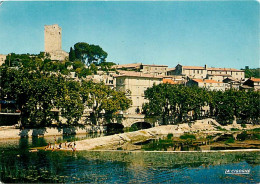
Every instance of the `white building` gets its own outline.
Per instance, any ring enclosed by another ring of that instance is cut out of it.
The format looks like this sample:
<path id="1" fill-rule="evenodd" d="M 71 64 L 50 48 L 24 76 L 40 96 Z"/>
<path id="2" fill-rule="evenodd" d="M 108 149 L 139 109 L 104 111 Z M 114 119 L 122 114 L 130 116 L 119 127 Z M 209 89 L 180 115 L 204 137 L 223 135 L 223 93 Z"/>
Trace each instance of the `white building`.
<path id="1" fill-rule="evenodd" d="M 142 105 L 146 102 L 148 102 L 144 97 L 144 92 L 147 88 L 151 87 L 155 84 L 156 85 L 161 84 L 163 79 L 162 77 L 149 74 L 144 74 L 141 72 L 124 71 L 120 71 L 120 75 L 115 75 L 116 79 L 116 90 L 126 92 L 127 96 L 133 101 L 132 106 L 128 109 L 126 113 L 131 114 L 141 113 L 142 109 Z"/>

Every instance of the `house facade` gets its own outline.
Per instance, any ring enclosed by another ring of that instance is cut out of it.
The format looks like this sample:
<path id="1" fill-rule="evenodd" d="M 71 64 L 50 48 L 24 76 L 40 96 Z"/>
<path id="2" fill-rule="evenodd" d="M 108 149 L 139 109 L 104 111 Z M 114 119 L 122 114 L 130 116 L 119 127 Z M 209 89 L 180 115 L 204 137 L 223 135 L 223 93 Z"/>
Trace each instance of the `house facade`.
<path id="1" fill-rule="evenodd" d="M 169 74 L 174 75 L 179 75 L 184 76 L 191 79 L 206 79 L 215 80 L 219 82 L 222 82 L 225 78 L 230 77 L 231 77 L 237 80 L 242 80 L 245 78 L 245 74 L 243 70 L 240 70 L 232 68 L 208 68 L 206 64 L 204 67 L 196 66 L 185 66 L 178 64 L 175 68 L 175 70 L 172 70 L 168 71 L 168 76 Z"/>
<path id="2" fill-rule="evenodd" d="M 186 85 L 191 87 L 193 86 L 202 87 L 200 88 L 205 88 L 212 91 L 215 90 L 219 91 L 217 90 L 226 91 L 224 90 L 229 89 L 229 84 L 221 82 L 215 81 L 216 80 L 202 79 L 193 79 L 189 80 L 186 84 Z"/>
<path id="3" fill-rule="evenodd" d="M 206 78 L 207 74 L 207 70 L 206 68 L 208 67 L 204 66 L 206 67 L 192 66 L 183 66 L 179 64 L 175 67 L 175 70 L 170 72 L 172 73 L 170 74 L 176 75 L 180 75 L 185 76 L 189 78 L 193 78 L 202 79 Z"/>
<path id="4" fill-rule="evenodd" d="M 228 75 L 228 76 L 233 78 L 237 80 L 243 80 L 245 78 L 245 74 L 243 70 L 233 69 L 235 68 L 208 68 L 207 70 L 207 74 L 210 75 Z"/>
<path id="5" fill-rule="evenodd" d="M 0 66 L 5 63 L 5 62 L 7 55 L 0 54 Z"/>
<path id="6" fill-rule="evenodd" d="M 167 65 L 154 65 L 142 64 L 140 70 L 141 68 L 141 72 L 143 72 L 144 74 L 148 74 L 157 75 L 155 76 L 160 75 L 167 75 L 167 71 L 168 67 Z"/>
<path id="7" fill-rule="evenodd" d="M 162 83 L 163 78 L 159 76 L 156 76 L 148 74 L 144 74 L 141 72 L 121 72 L 120 74 L 115 76 L 116 80 L 116 90 L 126 92 L 127 97 L 132 100 L 132 106 L 124 113 L 129 114 L 137 114 L 142 112 L 142 106 L 145 102 L 149 102 L 144 98 L 144 92 L 147 88 L 151 87 L 155 84 L 156 85 Z"/>
<path id="8" fill-rule="evenodd" d="M 243 85 L 240 87 L 243 89 L 254 89 L 256 91 L 260 91 L 260 78 L 249 78 L 249 79 L 245 81 Z"/>

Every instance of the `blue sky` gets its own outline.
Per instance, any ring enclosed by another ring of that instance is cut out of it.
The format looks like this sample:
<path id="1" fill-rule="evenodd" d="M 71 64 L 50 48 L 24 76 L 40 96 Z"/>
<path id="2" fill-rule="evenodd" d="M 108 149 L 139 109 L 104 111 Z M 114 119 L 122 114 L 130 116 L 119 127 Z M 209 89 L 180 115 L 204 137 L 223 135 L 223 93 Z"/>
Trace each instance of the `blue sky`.
<path id="1" fill-rule="evenodd" d="M 38 53 L 44 50 L 44 25 L 59 24 L 62 28 L 62 47 L 67 52 L 76 42 L 86 42 L 91 44 L 100 45 L 108 54 L 107 61 L 115 62 L 120 64 L 141 62 L 147 64 L 163 64 L 173 68 L 179 63 L 185 65 L 202 66 L 205 64 L 215 67 L 224 67 L 243 68 L 247 65 L 252 68 L 259 67 L 259 3 L 255 1 L 194 1 L 186 2 L 182 1 L 120 2 L 83 2 L 41 2 L 21 1 L 13 2 L 9 1 L 3 3 L 0 7 L 0 53 L 7 54 L 12 52 L 19 53 Z"/>

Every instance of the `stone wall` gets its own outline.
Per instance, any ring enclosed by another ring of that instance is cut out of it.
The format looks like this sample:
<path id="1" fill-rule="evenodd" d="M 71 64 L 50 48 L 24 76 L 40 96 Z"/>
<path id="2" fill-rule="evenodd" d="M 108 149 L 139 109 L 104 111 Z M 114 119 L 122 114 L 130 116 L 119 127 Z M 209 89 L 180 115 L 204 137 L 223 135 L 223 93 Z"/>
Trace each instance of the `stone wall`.
<path id="1" fill-rule="evenodd" d="M 1 127 L 0 132 L 0 139 L 16 139 L 22 137 L 44 136 L 60 136 L 65 135 L 84 134 L 91 133 L 95 132 L 102 133 L 106 131 L 106 127 L 100 126 L 92 126 L 88 125 L 90 126 L 86 126 L 83 128 L 78 127 L 66 128 L 53 128 L 25 129 L 19 130 L 21 129 L 17 129 L 12 126 L 5 127 Z"/>

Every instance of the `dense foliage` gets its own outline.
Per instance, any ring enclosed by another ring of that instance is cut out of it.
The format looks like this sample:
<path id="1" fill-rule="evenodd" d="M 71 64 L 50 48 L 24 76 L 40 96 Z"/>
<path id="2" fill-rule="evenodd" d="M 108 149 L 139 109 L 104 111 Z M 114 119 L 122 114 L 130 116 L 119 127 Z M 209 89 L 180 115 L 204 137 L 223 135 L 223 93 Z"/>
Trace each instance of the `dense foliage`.
<path id="1" fill-rule="evenodd" d="M 260 68 L 252 69 L 247 68 L 243 70 L 245 71 L 245 77 L 248 78 L 252 77 L 256 78 L 260 78 Z"/>
<path id="2" fill-rule="evenodd" d="M 117 111 L 128 109 L 132 101 L 125 97 L 124 93 L 113 90 L 101 83 L 100 84 L 96 84 L 91 81 L 86 81 L 82 79 L 78 81 L 72 80 L 66 75 L 71 71 L 75 71 L 82 75 L 82 72 L 77 70 L 87 70 L 90 74 L 97 69 L 94 64 L 90 69 L 84 68 L 84 64 L 80 61 L 71 62 L 67 61 L 60 62 L 51 60 L 43 54 L 33 56 L 28 54 L 18 55 L 12 54 L 7 57 L 6 63 L 0 67 L 0 73 L 1 81 L 0 85 L 1 93 L 0 99 L 8 98 L 9 99 L 16 100 L 18 107 L 21 111 L 21 119 L 23 125 L 36 126 L 48 126 L 56 119 L 60 124 L 61 122 L 54 113 L 55 111 L 60 113 L 61 117 L 63 117 L 69 125 L 73 124 L 77 124 L 83 113 L 84 109 L 88 108 L 93 111 L 92 116 L 93 123 L 96 123 L 101 116 L 100 113 L 103 108 L 105 111 L 104 117 L 109 121 L 115 117 Z M 70 70 L 67 68 L 71 66 Z"/>
<path id="3" fill-rule="evenodd" d="M 209 91 L 203 88 L 193 87 L 186 87 L 181 85 L 159 84 L 147 89 L 145 92 L 145 98 L 149 100 L 149 103 L 144 104 L 143 109 L 146 116 L 155 117 L 161 117 L 164 123 L 173 122 L 180 122 L 187 118 L 190 118 L 194 120 L 198 119 L 204 116 L 210 117 L 214 117 L 220 122 L 224 124 L 228 123 L 236 117 L 237 118 L 244 121 L 249 121 L 253 122 L 259 119 L 260 109 L 260 93 L 252 90 L 246 91 L 240 91 L 232 89 L 225 91 Z M 187 117 L 188 112 L 193 112 L 192 117 Z"/>
<path id="4" fill-rule="evenodd" d="M 105 62 L 106 59 L 108 54 L 99 46 L 98 45 L 94 45 L 83 42 L 79 42 L 74 45 L 74 49 L 71 48 L 70 50 L 69 57 L 71 61 L 78 60 L 79 60 L 88 65 L 88 66 L 93 63 L 95 64 L 99 64 L 103 62 Z"/>

